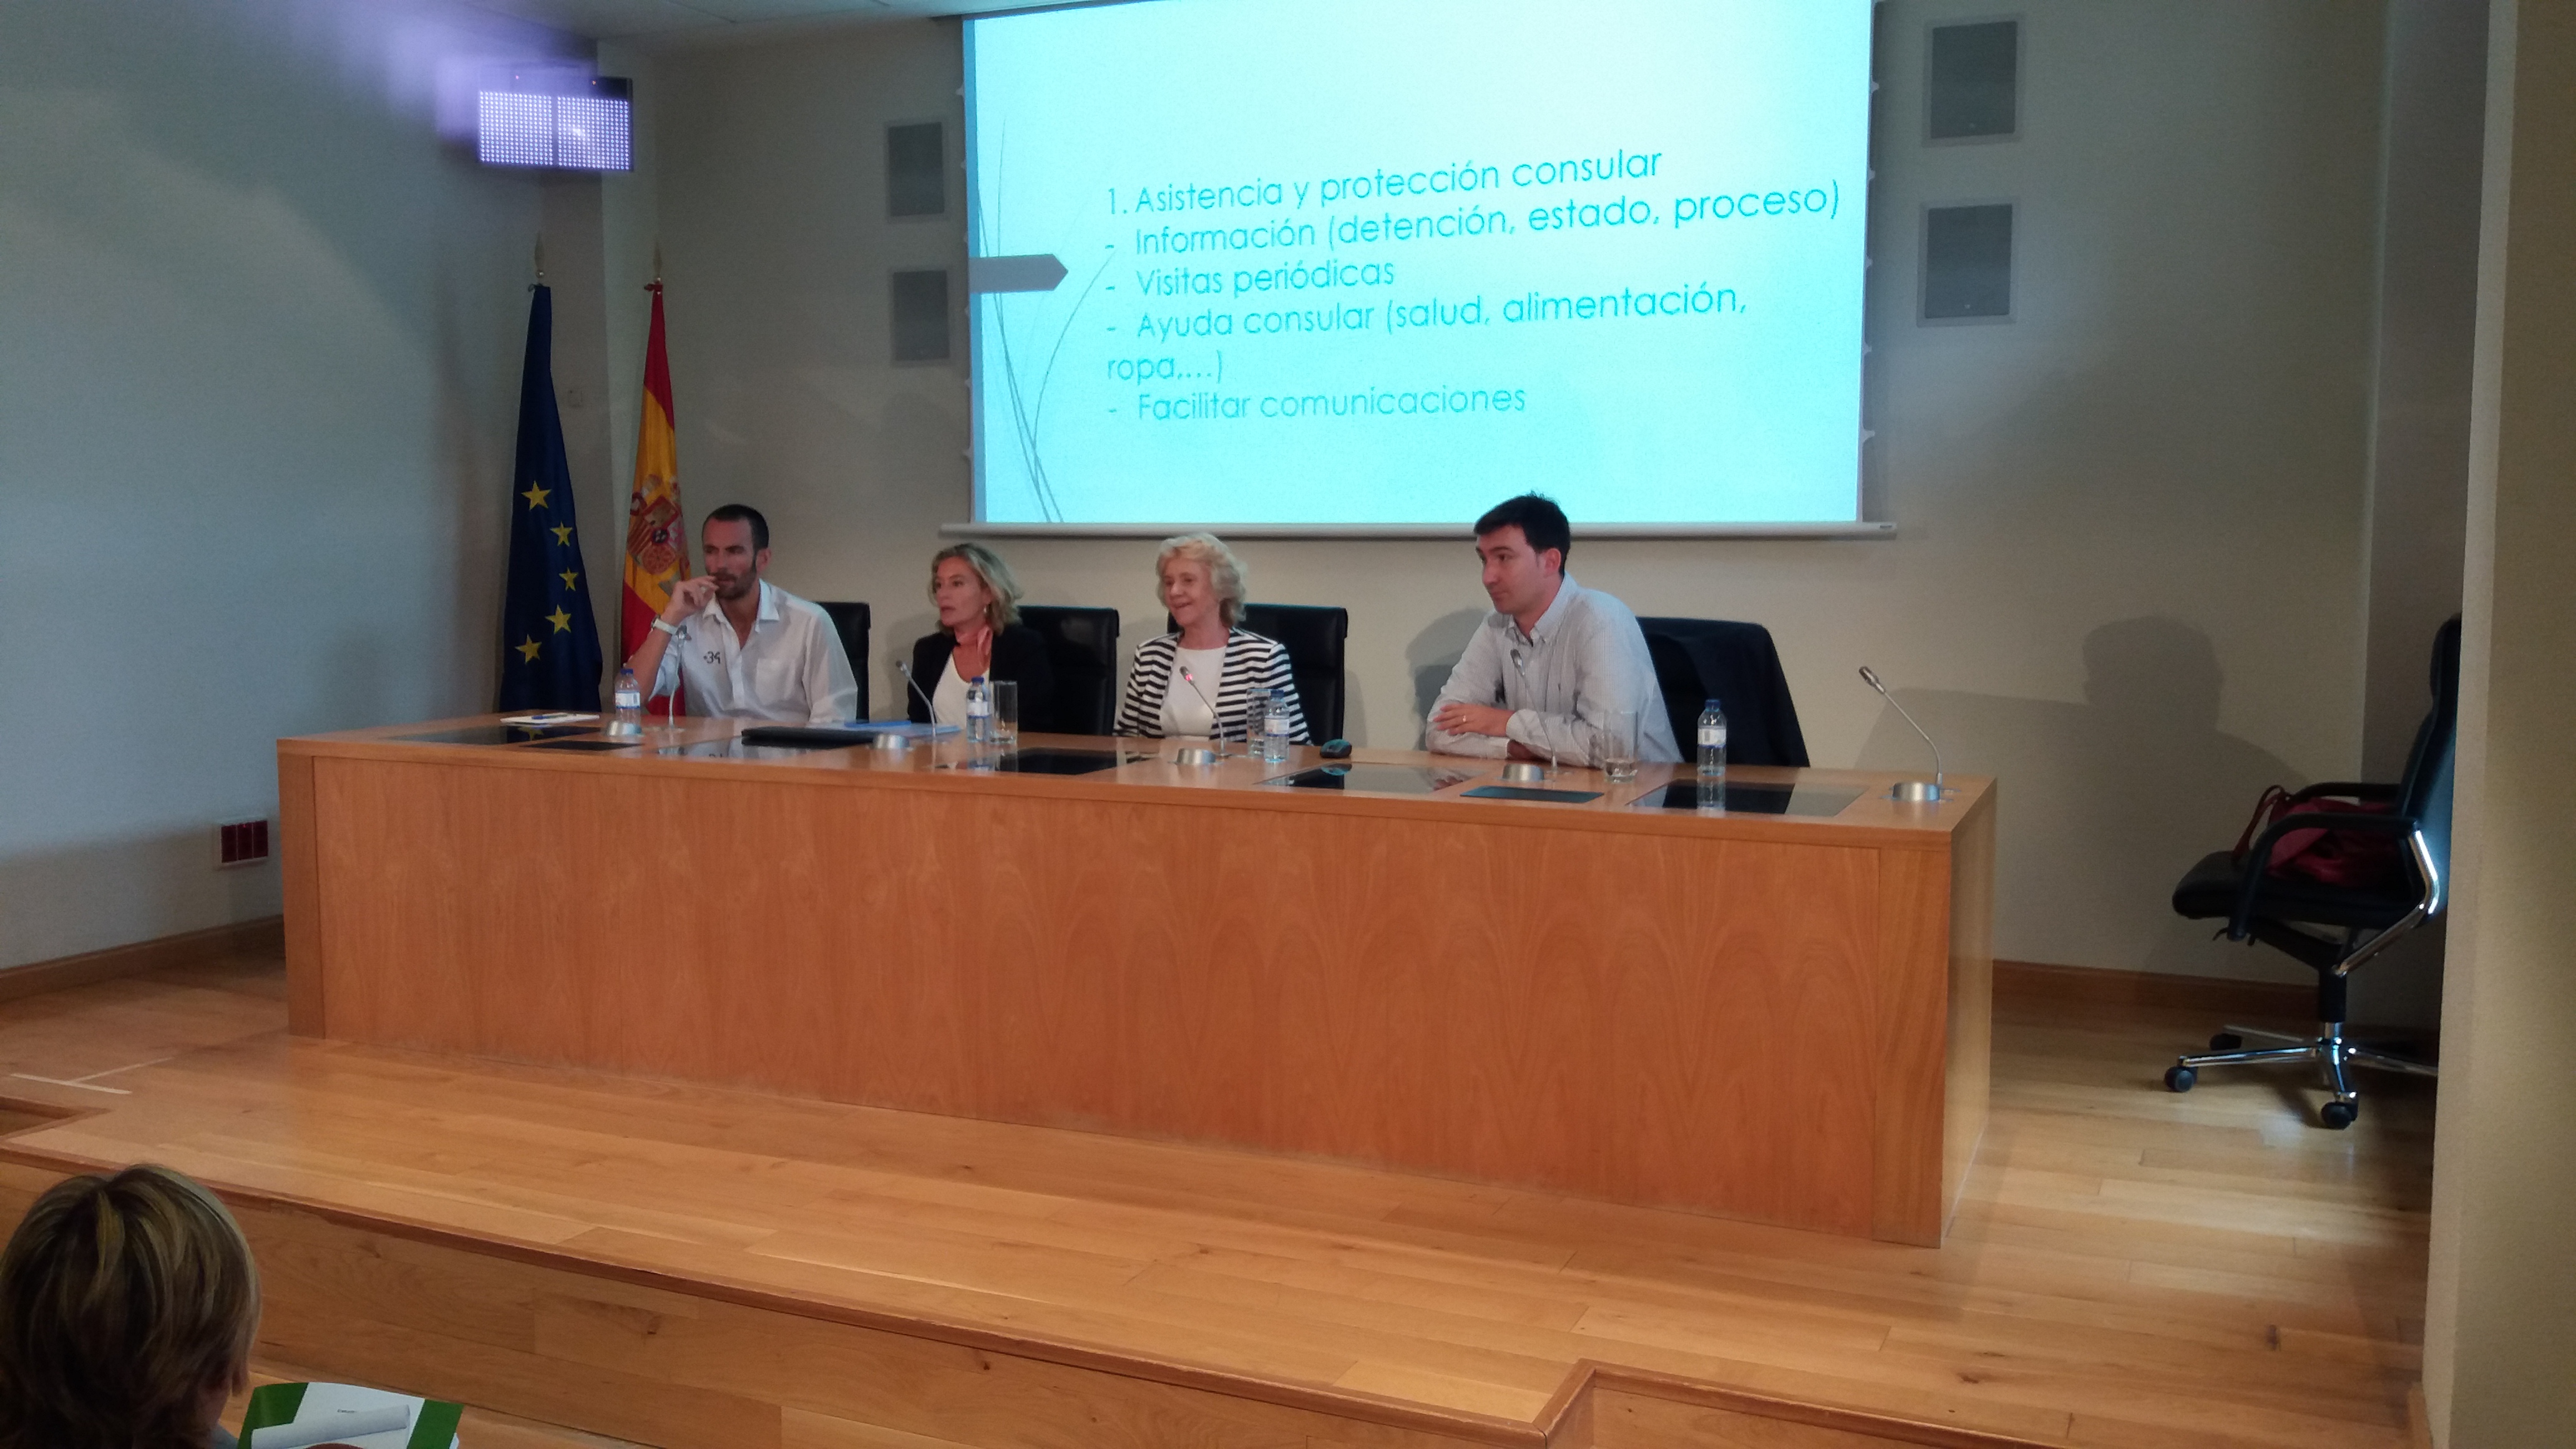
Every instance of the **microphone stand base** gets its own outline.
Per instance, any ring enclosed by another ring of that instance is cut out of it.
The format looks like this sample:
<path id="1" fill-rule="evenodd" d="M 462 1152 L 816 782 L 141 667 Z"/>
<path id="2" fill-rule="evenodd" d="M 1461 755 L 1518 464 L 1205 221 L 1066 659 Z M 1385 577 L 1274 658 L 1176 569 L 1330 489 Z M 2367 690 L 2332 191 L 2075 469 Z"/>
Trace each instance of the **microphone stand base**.
<path id="1" fill-rule="evenodd" d="M 1898 782 L 1885 798 L 1908 804 L 1938 804 L 1945 798 L 1958 793 L 1931 781 L 1908 780 Z"/>

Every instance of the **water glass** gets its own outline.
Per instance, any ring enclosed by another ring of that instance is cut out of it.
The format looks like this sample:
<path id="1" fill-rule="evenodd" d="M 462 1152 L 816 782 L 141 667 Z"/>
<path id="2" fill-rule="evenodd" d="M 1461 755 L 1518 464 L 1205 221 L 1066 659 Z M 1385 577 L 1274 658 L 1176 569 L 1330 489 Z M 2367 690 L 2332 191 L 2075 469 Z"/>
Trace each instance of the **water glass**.
<path id="1" fill-rule="evenodd" d="M 1599 764 L 1612 783 L 1629 783 L 1637 779 L 1639 770 L 1639 712 L 1633 709 L 1614 709 L 1606 712 L 1599 736 Z"/>
<path id="2" fill-rule="evenodd" d="M 1016 681 L 994 679 L 989 685 L 992 696 L 991 732 L 993 744 L 1004 751 L 1017 748 L 1019 733 L 1019 689 Z"/>

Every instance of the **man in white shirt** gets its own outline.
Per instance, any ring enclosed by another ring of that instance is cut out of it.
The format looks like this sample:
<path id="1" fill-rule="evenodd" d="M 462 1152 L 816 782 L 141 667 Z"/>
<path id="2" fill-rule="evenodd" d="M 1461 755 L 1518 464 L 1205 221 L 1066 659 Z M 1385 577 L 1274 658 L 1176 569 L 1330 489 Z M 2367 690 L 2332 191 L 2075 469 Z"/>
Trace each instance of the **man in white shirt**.
<path id="1" fill-rule="evenodd" d="M 702 524 L 701 548 L 705 574 L 681 582 L 628 665 L 656 696 L 685 681 L 691 713 L 801 725 L 846 722 L 856 715 L 856 677 L 831 619 L 820 607 L 768 584 L 763 577 L 770 557 L 768 524 L 758 510 L 734 503 L 712 510 Z"/>
<path id="2" fill-rule="evenodd" d="M 1475 524 L 1484 585 L 1496 611 L 1479 626 L 1436 702 L 1426 735 L 1429 749 L 1438 752 L 1589 765 L 1598 763 L 1598 741 L 1610 709 L 1638 712 L 1638 758 L 1651 763 L 1681 759 L 1644 637 L 1633 613 L 1614 596 L 1582 588 L 1563 571 L 1571 532 L 1561 508 L 1544 496 L 1529 494 L 1500 503 Z"/>

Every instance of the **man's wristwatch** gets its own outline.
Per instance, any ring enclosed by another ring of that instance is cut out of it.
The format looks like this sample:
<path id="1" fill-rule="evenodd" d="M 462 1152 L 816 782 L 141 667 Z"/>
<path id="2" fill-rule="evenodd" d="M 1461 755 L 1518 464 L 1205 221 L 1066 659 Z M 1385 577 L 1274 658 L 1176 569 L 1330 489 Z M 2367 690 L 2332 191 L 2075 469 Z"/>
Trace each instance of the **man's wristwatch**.
<path id="1" fill-rule="evenodd" d="M 678 631 L 676 627 L 667 620 L 658 617 L 653 620 L 651 627 L 664 633 L 669 636 L 676 638 Z"/>

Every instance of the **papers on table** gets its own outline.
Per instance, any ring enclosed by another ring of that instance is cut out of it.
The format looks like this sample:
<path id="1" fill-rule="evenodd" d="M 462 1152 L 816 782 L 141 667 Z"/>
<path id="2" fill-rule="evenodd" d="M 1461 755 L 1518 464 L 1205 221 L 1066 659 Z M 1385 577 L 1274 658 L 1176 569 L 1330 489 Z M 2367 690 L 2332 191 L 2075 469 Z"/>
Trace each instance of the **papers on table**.
<path id="1" fill-rule="evenodd" d="M 345 1444 L 357 1449 L 459 1449 L 456 1430 L 461 1408 L 455 1404 L 337 1383 L 268 1384 L 253 1392 L 240 1435 L 241 1449 L 304 1449 L 323 1444 Z"/>

